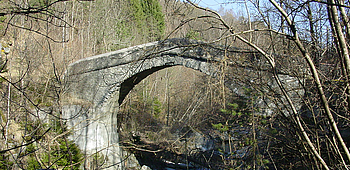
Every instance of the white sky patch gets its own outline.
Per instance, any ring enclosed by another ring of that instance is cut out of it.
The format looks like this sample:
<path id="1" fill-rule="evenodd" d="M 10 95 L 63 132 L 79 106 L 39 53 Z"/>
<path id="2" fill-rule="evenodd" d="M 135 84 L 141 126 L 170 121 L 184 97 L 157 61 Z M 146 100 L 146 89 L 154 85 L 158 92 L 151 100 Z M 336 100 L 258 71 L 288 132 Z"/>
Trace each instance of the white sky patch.
<path id="1" fill-rule="evenodd" d="M 247 16 L 246 14 L 246 10 L 245 3 L 244 5 L 245 0 L 193 0 L 191 1 L 202 7 L 205 7 L 216 11 L 222 14 L 226 11 L 230 11 L 235 14 L 232 15 L 241 16 Z M 251 8 L 252 8 L 251 2 L 247 1 L 248 7 Z M 182 0 L 185 1 L 187 0 Z"/>

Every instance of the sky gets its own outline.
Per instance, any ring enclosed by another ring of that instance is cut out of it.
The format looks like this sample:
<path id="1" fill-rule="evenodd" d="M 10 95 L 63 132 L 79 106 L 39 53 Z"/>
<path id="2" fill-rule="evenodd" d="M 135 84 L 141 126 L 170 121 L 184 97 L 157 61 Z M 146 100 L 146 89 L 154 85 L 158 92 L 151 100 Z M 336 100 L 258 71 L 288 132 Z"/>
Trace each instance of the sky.
<path id="1" fill-rule="evenodd" d="M 196 0 L 195 2 L 199 4 L 200 6 L 205 7 L 206 7 L 217 10 L 218 9 L 219 9 L 223 2 L 222 0 Z"/>
<path id="2" fill-rule="evenodd" d="M 225 8 L 225 9 L 236 8 L 238 7 L 236 6 L 241 6 L 243 5 L 232 4 L 234 3 L 229 3 L 227 2 L 231 2 L 236 0 L 194 0 L 196 1 L 192 1 L 198 3 L 200 6 L 205 7 L 206 7 L 216 10 L 220 9 L 221 6 Z"/>
<path id="3" fill-rule="evenodd" d="M 194 2 L 198 4 L 198 5 L 203 7 L 207 7 L 214 10 L 218 11 L 219 13 L 224 11 L 220 11 L 218 10 L 222 7 L 227 10 L 233 9 L 231 10 L 233 11 L 237 14 L 241 13 L 245 13 L 245 7 L 243 3 L 237 3 L 238 0 L 192 0 L 192 2 Z M 227 3 L 230 2 L 234 2 L 232 1 L 236 1 L 236 3 Z"/>

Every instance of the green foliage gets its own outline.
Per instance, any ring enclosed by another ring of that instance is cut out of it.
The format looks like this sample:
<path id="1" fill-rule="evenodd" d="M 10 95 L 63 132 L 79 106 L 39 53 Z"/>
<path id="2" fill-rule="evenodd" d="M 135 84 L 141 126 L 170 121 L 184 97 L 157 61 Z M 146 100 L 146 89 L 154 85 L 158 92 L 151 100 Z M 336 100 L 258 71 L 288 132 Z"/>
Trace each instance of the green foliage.
<path id="1" fill-rule="evenodd" d="M 0 154 L 0 169 L 11 169 L 8 167 L 13 167 L 11 166 L 15 163 L 14 162 L 9 160 L 10 156 L 11 155 Z"/>
<path id="2" fill-rule="evenodd" d="M 245 145 L 249 146 L 253 146 L 253 145 L 257 144 L 257 140 L 256 139 L 252 139 L 248 137 L 244 139 L 245 141 Z"/>
<path id="3" fill-rule="evenodd" d="M 27 146 L 26 150 L 24 155 L 27 155 L 27 169 L 30 170 L 35 170 L 41 168 L 41 167 L 37 160 L 36 161 L 35 152 L 37 150 L 35 145 L 33 144 L 31 144 Z"/>
<path id="4" fill-rule="evenodd" d="M 237 112 L 234 110 L 232 110 L 232 116 L 237 116 L 235 115 L 241 116 L 243 114 L 241 112 Z"/>
<path id="5" fill-rule="evenodd" d="M 74 170 L 78 170 L 82 159 L 83 155 L 77 145 L 71 141 L 67 139 L 65 139 L 66 135 L 56 140 L 50 145 L 50 149 L 44 144 L 48 142 L 44 136 L 39 142 L 43 144 L 37 145 L 36 142 L 32 144 L 28 145 L 25 151 L 22 156 L 26 156 L 26 162 L 28 170 L 34 170 L 43 168 L 44 165 L 40 165 L 38 159 L 47 166 L 50 166 L 50 168 L 63 168 L 63 170 L 73 169 Z M 52 129 L 45 135 L 53 135 L 62 134 L 65 130 L 65 125 L 61 126 L 60 122 L 56 121 L 52 121 L 49 123 L 41 123 L 38 121 L 28 121 L 27 124 L 23 125 L 27 131 L 33 134 L 32 137 L 25 138 L 26 141 L 32 141 L 33 137 L 37 138 L 42 136 L 45 130 L 49 128 Z M 69 166 L 73 164 L 77 164 L 71 167 Z"/>
<path id="6" fill-rule="evenodd" d="M 219 124 L 212 124 L 212 127 L 220 131 L 221 132 L 225 132 L 229 130 L 229 126 L 228 125 L 224 125 L 221 123 L 217 123 Z"/>
<path id="7" fill-rule="evenodd" d="M 232 107 L 232 109 L 220 109 L 221 112 L 225 114 L 232 114 L 232 116 L 241 116 L 242 114 L 242 112 L 238 111 L 237 112 L 239 105 L 236 103 L 228 103 L 228 106 Z M 250 113 L 244 113 L 248 115 Z"/>
<path id="8" fill-rule="evenodd" d="M 59 144 L 59 148 L 56 149 L 51 152 L 51 154 L 57 162 L 55 163 L 59 166 L 66 167 L 64 170 L 67 169 L 67 170 L 70 169 L 78 170 L 80 165 L 79 160 L 80 162 L 83 156 L 83 155 L 77 145 L 72 142 L 72 141 L 61 139 L 58 140 Z M 77 164 L 70 168 L 67 167 L 69 165 L 74 164 L 77 163 L 79 164 Z"/>
<path id="9" fill-rule="evenodd" d="M 6 21 L 7 17 L 5 16 L 0 16 L 0 22 L 2 22 Z"/>
<path id="10" fill-rule="evenodd" d="M 131 8 L 132 15 L 136 26 L 141 35 L 152 38 L 156 39 L 160 39 L 163 34 L 165 29 L 165 25 L 164 16 L 162 12 L 161 6 L 158 1 L 159 0 L 129 0 Z"/>
<path id="11" fill-rule="evenodd" d="M 230 114 L 232 112 L 230 110 L 224 109 L 220 109 L 221 112 L 225 114 Z"/>
<path id="12" fill-rule="evenodd" d="M 40 138 L 43 134 L 49 127 L 48 128 L 49 124 L 47 123 L 42 123 L 39 121 L 29 121 L 25 122 L 20 122 L 23 129 L 31 134 L 30 136 L 26 136 L 25 140 L 27 141 L 31 141 L 34 138 Z"/>
<path id="13" fill-rule="evenodd" d="M 143 24 L 146 24 L 142 21 L 145 20 L 146 16 L 146 14 L 144 12 L 143 6 L 142 3 L 144 1 L 136 0 L 130 0 L 130 3 L 132 8 L 132 12 L 134 19 L 137 24 L 138 27 L 142 28 Z"/>
<path id="14" fill-rule="evenodd" d="M 250 96 L 252 95 L 252 89 L 251 88 L 243 87 L 244 93 L 245 95 Z"/>
<path id="15" fill-rule="evenodd" d="M 105 163 L 105 158 L 103 154 L 99 153 L 96 153 L 91 156 L 92 157 L 92 161 L 90 167 L 90 169 L 99 169 L 100 166 L 103 165 L 104 161 Z"/>
<path id="16" fill-rule="evenodd" d="M 159 116 L 162 111 L 162 104 L 156 96 L 153 100 L 153 111 L 156 118 L 160 117 Z"/>
<path id="17" fill-rule="evenodd" d="M 29 0 L 28 3 L 30 7 L 38 8 L 47 7 L 50 3 L 51 5 L 51 0 Z"/>
<path id="18" fill-rule="evenodd" d="M 239 105 L 236 103 L 228 103 L 228 106 L 231 106 L 234 110 L 238 109 Z"/>
<path id="19" fill-rule="evenodd" d="M 191 30 L 190 31 L 186 33 L 185 37 L 189 39 L 200 40 L 201 40 L 200 35 L 201 34 L 197 31 Z"/>
<path id="20" fill-rule="evenodd" d="M 218 130 L 230 140 L 230 136 L 240 140 L 236 141 L 222 141 L 226 146 L 222 148 L 216 149 L 221 152 L 223 150 L 228 153 L 227 147 L 230 146 L 229 155 L 234 156 L 238 150 L 244 150 L 244 148 L 250 148 L 246 155 L 244 156 L 243 160 L 238 159 L 231 162 L 225 162 L 228 163 L 232 163 L 234 167 L 238 166 L 241 167 L 245 167 L 242 169 L 250 169 L 254 166 L 262 167 L 266 169 L 270 163 L 269 159 L 265 159 L 264 156 L 259 153 L 260 147 L 259 149 L 260 144 L 265 143 L 261 139 L 263 135 L 273 134 L 278 133 L 276 129 L 267 128 L 268 123 L 268 118 L 263 116 L 252 114 L 257 110 L 254 106 L 255 101 L 257 97 L 252 89 L 248 88 L 244 88 L 245 96 L 244 98 L 238 98 L 231 103 L 228 103 L 224 109 L 220 109 L 221 116 L 225 118 L 225 124 L 223 123 L 212 124 L 213 128 Z"/>
<path id="21" fill-rule="evenodd" d="M 56 120 L 52 120 L 51 122 L 50 120 L 50 124 L 51 130 L 58 134 L 61 134 L 67 130 L 66 125 L 66 124 L 62 122 L 62 125 L 60 121 Z M 69 135 L 69 134 L 68 132 L 67 134 L 62 137 L 65 137 Z"/>
<path id="22" fill-rule="evenodd" d="M 51 151 L 49 152 L 45 152 L 41 154 L 37 154 L 40 146 L 39 147 L 33 144 L 29 145 L 26 150 L 25 155 L 29 155 L 27 157 L 27 169 L 30 170 L 34 170 L 42 168 L 37 159 L 38 156 L 40 155 L 39 159 L 41 159 L 41 162 L 45 163 L 45 165 L 48 165 L 52 167 L 50 168 L 61 167 L 66 167 L 62 169 L 64 170 L 68 170 L 72 169 L 74 170 L 78 170 L 80 165 L 79 161 L 81 161 L 83 156 L 83 155 L 78 147 L 71 141 L 67 140 L 67 143 L 64 139 L 61 139 L 57 140 L 58 144 L 56 147 L 51 147 Z M 76 162 L 77 164 L 71 167 L 69 165 L 75 164 Z M 50 163 L 49 161 L 50 158 Z"/>
<path id="23" fill-rule="evenodd" d="M 267 159 L 263 159 L 262 162 L 264 164 L 269 164 L 271 162 Z"/>
<path id="24" fill-rule="evenodd" d="M 278 130 L 274 128 L 270 128 L 268 132 L 272 135 L 274 135 L 278 133 L 277 131 Z"/>
<path id="25" fill-rule="evenodd" d="M 132 40 L 133 36 L 131 33 L 131 27 L 132 29 L 131 24 L 124 20 L 120 20 L 122 21 L 117 20 L 116 22 L 116 26 L 115 31 L 117 36 L 118 34 L 118 37 L 115 37 L 120 41 L 124 41 L 129 38 L 129 39 L 131 38 Z M 119 49 L 128 47 L 127 45 L 121 44 L 116 44 L 110 49 L 113 51 Z M 97 44 L 101 44 L 101 41 L 103 40 L 98 40 Z M 99 37 L 102 38 L 104 37 Z"/>

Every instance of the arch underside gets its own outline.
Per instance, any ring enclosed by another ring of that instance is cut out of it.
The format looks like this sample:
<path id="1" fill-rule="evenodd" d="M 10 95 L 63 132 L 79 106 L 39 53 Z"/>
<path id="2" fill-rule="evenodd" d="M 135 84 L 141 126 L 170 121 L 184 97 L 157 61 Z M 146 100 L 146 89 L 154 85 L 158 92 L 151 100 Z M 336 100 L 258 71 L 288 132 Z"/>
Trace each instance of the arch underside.
<path id="1" fill-rule="evenodd" d="M 130 91 L 139 83 L 144 79 L 155 72 L 156 72 L 163 69 L 175 66 L 182 66 L 196 70 L 213 77 L 216 75 L 218 70 L 215 63 L 212 63 L 209 61 L 193 59 L 182 56 L 163 56 L 162 61 L 164 62 L 159 62 L 155 65 L 153 61 L 154 60 L 160 60 L 157 58 L 153 58 L 146 62 L 149 63 L 153 63 L 149 67 L 145 66 L 145 68 L 148 68 L 141 71 L 139 71 L 133 74 L 128 78 L 123 81 L 120 86 L 119 97 L 118 101 L 119 105 L 122 104 L 123 101 Z M 139 64 L 134 64 L 137 65 Z"/>
<path id="2" fill-rule="evenodd" d="M 121 105 L 123 101 L 128 94 L 134 87 L 136 85 L 142 81 L 144 79 L 155 72 L 156 72 L 163 69 L 174 66 L 172 65 L 166 65 L 164 66 L 154 67 L 150 69 L 148 69 L 142 72 L 136 74 L 127 79 L 121 84 L 120 88 L 120 92 L 118 101 L 119 105 Z"/>

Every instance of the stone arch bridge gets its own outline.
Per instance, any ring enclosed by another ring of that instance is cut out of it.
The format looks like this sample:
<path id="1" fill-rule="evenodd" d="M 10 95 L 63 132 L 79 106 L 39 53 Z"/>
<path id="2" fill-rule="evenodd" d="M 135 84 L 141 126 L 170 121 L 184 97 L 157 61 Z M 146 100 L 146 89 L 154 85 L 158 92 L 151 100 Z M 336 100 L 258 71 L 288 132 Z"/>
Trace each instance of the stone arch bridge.
<path id="1" fill-rule="evenodd" d="M 63 105 L 63 114 L 67 121 L 68 128 L 71 128 L 73 133 L 70 137 L 87 153 L 101 152 L 109 157 L 105 168 L 116 169 L 124 169 L 122 161 L 124 152 L 120 150 L 118 142 L 117 125 L 117 114 L 119 107 L 123 100 L 132 88 L 138 83 L 152 73 L 168 67 L 179 65 L 194 69 L 214 77 L 220 73 L 219 63 L 226 59 L 225 56 L 239 56 L 243 55 L 250 56 L 256 52 L 234 48 L 225 48 L 219 46 L 186 39 L 171 39 L 167 40 L 149 43 L 87 58 L 80 60 L 69 65 L 65 75 L 65 82 L 64 93 L 62 101 Z"/>

